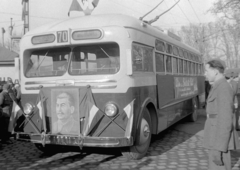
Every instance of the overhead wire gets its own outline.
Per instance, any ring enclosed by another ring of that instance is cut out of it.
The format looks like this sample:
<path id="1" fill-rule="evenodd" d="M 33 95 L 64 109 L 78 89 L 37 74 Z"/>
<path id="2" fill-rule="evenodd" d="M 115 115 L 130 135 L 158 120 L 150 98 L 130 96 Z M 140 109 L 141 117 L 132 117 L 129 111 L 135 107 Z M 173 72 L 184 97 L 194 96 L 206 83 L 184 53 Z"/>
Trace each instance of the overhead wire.
<path id="1" fill-rule="evenodd" d="M 200 23 L 201 23 L 201 22 L 194 8 L 193 7 L 191 2 L 189 1 L 191 0 L 188 0 L 189 3 L 196 16 Z"/>
<path id="2" fill-rule="evenodd" d="M 11 21 L 1 21 L 0 23 L 9 23 Z M 12 22 L 19 22 L 23 20 L 21 20 L 12 20 Z"/>
<path id="3" fill-rule="evenodd" d="M 179 4 L 177 4 L 177 5 L 186 18 L 189 22 L 190 24 L 191 22 L 183 11 Z M 174 1 L 175 1 L 176 0 L 174 0 Z"/>
<path id="4" fill-rule="evenodd" d="M 51 19 L 60 19 L 61 20 L 65 18 L 58 18 L 46 17 L 42 17 L 38 16 L 30 15 L 30 17 L 38 18 Z M 0 14 L 3 14 L 10 15 L 8 14 L 13 15 L 22 16 L 22 14 L 11 13 L 7 12 L 0 12 Z"/>
<path id="5" fill-rule="evenodd" d="M 177 24 L 177 20 L 176 22 L 175 18 L 171 12 L 169 12 L 176 24 Z M 167 8 L 169 8 L 165 0 L 164 2 Z"/>
<path id="6" fill-rule="evenodd" d="M 137 0 L 132 0 L 142 5 L 147 6 L 151 8 L 152 8 L 154 7 L 145 3 L 143 3 Z M 186 18 L 179 15 L 174 14 L 170 12 L 169 11 L 170 14 L 175 16 L 179 18 Z M 166 1 L 163 2 L 166 4 Z M 167 7 L 168 9 L 168 6 Z"/>
<path id="7" fill-rule="evenodd" d="M 140 12 L 128 7 L 118 3 L 117 2 L 112 0 L 107 0 L 110 2 L 118 5 L 131 10 L 132 11 L 134 11 L 142 15 L 142 13 L 140 13 Z"/>

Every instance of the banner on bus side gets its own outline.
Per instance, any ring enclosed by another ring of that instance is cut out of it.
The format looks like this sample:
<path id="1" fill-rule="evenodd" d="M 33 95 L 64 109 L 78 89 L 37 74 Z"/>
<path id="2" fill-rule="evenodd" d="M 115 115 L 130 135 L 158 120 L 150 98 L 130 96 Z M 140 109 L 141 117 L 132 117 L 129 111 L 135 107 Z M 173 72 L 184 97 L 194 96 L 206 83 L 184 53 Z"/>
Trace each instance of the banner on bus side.
<path id="1" fill-rule="evenodd" d="M 197 78 L 195 77 L 174 77 L 175 96 L 176 99 L 180 98 L 187 97 L 194 95 L 198 93 Z"/>

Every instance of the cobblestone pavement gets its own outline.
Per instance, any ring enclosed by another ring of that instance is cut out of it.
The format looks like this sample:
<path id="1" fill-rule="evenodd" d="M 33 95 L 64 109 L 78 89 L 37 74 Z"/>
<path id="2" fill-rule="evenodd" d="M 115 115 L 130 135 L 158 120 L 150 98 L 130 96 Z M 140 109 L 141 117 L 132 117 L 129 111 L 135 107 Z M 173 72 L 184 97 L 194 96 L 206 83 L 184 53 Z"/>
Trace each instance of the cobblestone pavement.
<path id="1" fill-rule="evenodd" d="M 142 170 L 155 170 L 159 169 L 170 170 L 207 170 L 208 160 L 207 150 L 202 147 L 202 136 L 198 134 L 190 134 L 180 130 L 183 128 L 176 126 L 154 137 L 146 157 L 140 160 L 128 160 L 122 156 L 117 149 L 109 149 L 89 148 L 85 149 L 81 152 L 72 151 L 64 151 L 49 155 L 44 154 L 35 148 L 34 144 L 20 141 L 14 141 L 14 143 L 9 145 L 3 145 L 0 151 L 0 170 L 23 170 L 27 169 L 36 170 L 117 170 L 121 169 Z M 240 152 L 236 151 L 232 153 L 232 162 L 233 170 L 240 170 L 239 162 Z M 183 125 L 188 128 L 192 126 Z"/>

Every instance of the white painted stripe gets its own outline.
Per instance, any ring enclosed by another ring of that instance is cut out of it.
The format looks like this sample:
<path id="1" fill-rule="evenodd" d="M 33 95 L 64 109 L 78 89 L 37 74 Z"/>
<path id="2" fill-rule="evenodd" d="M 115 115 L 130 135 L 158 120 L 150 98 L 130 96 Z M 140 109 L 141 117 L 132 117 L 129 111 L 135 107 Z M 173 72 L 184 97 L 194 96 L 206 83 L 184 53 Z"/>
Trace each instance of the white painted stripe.
<path id="1" fill-rule="evenodd" d="M 14 111 L 14 119 L 16 117 L 17 113 L 20 109 L 20 108 L 16 103 Z"/>
<path id="2" fill-rule="evenodd" d="M 90 112 L 89 115 L 87 124 L 84 130 L 83 135 L 86 136 L 88 132 L 94 118 L 99 109 L 93 104 L 89 112 Z M 87 120 L 86 118 L 85 120 Z"/>
<path id="3" fill-rule="evenodd" d="M 89 123 L 88 121 L 89 128 L 91 124 L 94 117 L 98 111 L 99 109 L 94 105 L 93 105 L 90 110 L 89 119 Z"/>
<path id="4" fill-rule="evenodd" d="M 39 110 L 39 114 L 41 119 L 42 119 L 42 112 L 41 101 L 39 101 L 39 104 L 38 102 L 37 106 Z"/>
<path id="5" fill-rule="evenodd" d="M 131 133 L 132 129 L 133 119 L 133 115 L 132 113 L 128 121 L 128 122 L 125 133 L 125 137 L 130 138 Z"/>
<path id="6" fill-rule="evenodd" d="M 133 106 L 135 99 L 125 107 L 124 110 L 128 117 L 128 121 L 127 126 L 125 130 L 125 137 L 130 138 L 131 133 L 132 129 L 133 121 Z"/>
<path id="7" fill-rule="evenodd" d="M 129 104 L 122 110 L 124 110 L 129 120 L 130 117 L 131 111 L 131 109 L 132 109 L 130 104 Z"/>
<path id="8" fill-rule="evenodd" d="M 9 122 L 8 129 L 8 131 L 12 133 L 14 130 L 14 128 L 16 120 L 15 119 L 17 115 L 17 113 L 20 109 L 20 108 L 14 101 L 13 106 L 13 107 L 11 115 Z"/>

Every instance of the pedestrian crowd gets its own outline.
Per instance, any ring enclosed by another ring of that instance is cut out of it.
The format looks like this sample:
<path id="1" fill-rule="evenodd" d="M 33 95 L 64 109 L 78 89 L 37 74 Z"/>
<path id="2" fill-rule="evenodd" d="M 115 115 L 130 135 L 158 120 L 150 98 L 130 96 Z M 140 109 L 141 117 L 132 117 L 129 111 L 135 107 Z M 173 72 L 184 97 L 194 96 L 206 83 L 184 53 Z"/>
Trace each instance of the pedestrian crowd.
<path id="1" fill-rule="evenodd" d="M 207 97 L 206 98 L 206 109 L 207 117 L 204 128 L 204 136 L 203 145 L 209 152 L 209 170 L 231 170 L 231 151 L 240 149 L 240 144 L 237 131 L 240 130 L 239 126 L 240 98 L 240 74 L 232 71 L 231 69 L 226 70 L 226 66 L 224 61 L 218 59 L 214 59 L 209 61 L 205 65 L 205 74 L 206 78 L 205 87 Z"/>
<path id="2" fill-rule="evenodd" d="M 14 102 L 19 103 L 21 99 L 20 86 L 18 80 L 15 80 L 14 84 L 11 78 L 10 79 L 9 77 L 7 81 L 1 81 L 0 84 L 0 146 L 1 148 L 1 144 L 11 144 L 13 140 L 9 139 L 13 136 L 12 135 L 9 131 L 8 133 L 8 127 L 12 111 L 13 103 Z"/>

